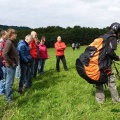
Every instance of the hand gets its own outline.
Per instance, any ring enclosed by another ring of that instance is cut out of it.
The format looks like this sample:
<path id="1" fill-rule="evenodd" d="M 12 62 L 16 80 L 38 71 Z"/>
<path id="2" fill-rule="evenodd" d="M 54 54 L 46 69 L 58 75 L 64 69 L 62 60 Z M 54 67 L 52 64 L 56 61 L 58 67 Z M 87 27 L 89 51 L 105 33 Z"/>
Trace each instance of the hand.
<path id="1" fill-rule="evenodd" d="M 15 67 L 17 65 L 13 63 L 13 67 Z"/>
<path id="2" fill-rule="evenodd" d="M 30 63 L 26 64 L 29 66 L 32 64 Z"/>

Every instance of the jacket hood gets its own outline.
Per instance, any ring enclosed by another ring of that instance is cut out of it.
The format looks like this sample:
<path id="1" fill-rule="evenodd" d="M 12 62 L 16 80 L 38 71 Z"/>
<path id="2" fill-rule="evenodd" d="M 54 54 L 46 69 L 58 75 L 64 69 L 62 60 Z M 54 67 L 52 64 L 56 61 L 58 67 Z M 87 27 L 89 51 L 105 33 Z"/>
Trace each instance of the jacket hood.
<path id="1" fill-rule="evenodd" d="M 21 44 L 25 44 L 25 41 L 24 40 L 20 40 L 18 44 L 18 45 Z"/>

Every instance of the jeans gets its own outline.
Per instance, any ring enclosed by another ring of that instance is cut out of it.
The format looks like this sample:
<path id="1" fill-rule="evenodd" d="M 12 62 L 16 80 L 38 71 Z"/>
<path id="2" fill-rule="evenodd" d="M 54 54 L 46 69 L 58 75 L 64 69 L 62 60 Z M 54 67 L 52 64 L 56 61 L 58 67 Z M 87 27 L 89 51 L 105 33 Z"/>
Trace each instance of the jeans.
<path id="1" fill-rule="evenodd" d="M 22 90 L 24 85 L 26 88 L 29 84 L 30 68 L 31 67 L 25 64 L 20 63 L 21 72 L 19 84 L 19 90 Z"/>
<path id="2" fill-rule="evenodd" d="M 19 81 L 20 78 L 20 70 L 21 72 L 20 67 L 20 62 L 16 68 L 16 71 L 15 76 Z"/>
<path id="3" fill-rule="evenodd" d="M 6 68 L 4 66 L 2 67 L 3 73 L 3 79 L 0 80 L 0 95 L 3 95 L 5 92 L 5 78 L 6 74 L 5 76 L 6 72 Z"/>
<path id="4" fill-rule="evenodd" d="M 62 56 L 56 56 L 56 70 L 59 71 L 60 71 L 60 65 L 59 67 L 60 59 L 62 61 L 64 69 L 67 70 L 69 68 L 67 68 L 65 56 L 64 55 Z"/>
<path id="5" fill-rule="evenodd" d="M 40 59 L 38 62 L 38 72 L 39 74 L 44 72 L 44 67 L 46 59 Z"/>
<path id="6" fill-rule="evenodd" d="M 14 81 L 15 73 L 16 69 L 16 65 L 15 67 L 6 67 L 6 81 L 5 86 L 6 98 L 7 102 L 8 101 L 12 100 L 12 88 Z"/>

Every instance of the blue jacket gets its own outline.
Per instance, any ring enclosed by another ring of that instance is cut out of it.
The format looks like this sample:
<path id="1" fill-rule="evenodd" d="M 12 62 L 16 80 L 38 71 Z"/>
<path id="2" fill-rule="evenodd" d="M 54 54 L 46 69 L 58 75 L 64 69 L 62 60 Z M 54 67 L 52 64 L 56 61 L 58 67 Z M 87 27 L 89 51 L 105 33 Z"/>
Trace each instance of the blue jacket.
<path id="1" fill-rule="evenodd" d="M 20 63 L 25 63 L 26 64 L 32 62 L 32 58 L 30 54 L 30 48 L 27 42 L 23 40 L 21 40 L 18 44 L 18 50 L 20 59 Z"/>

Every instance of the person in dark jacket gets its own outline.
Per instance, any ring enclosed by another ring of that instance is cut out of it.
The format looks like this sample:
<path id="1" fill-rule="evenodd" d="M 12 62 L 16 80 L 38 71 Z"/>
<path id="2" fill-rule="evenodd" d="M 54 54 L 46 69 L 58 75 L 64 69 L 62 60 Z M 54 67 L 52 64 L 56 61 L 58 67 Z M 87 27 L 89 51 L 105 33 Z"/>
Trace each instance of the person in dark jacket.
<path id="1" fill-rule="evenodd" d="M 21 72 L 19 84 L 18 92 L 21 93 L 23 92 L 24 88 L 27 88 L 29 83 L 30 73 L 30 67 L 32 60 L 32 56 L 30 54 L 30 49 L 29 45 L 32 41 L 32 36 L 31 35 L 27 35 L 25 38 L 25 40 L 21 40 L 18 44 L 18 49 L 20 60 L 20 64 Z"/>
<path id="2" fill-rule="evenodd" d="M 3 57 L 5 61 L 6 71 L 6 78 L 5 76 L 6 81 L 5 86 L 5 91 L 7 103 L 8 101 L 9 103 L 12 102 L 12 88 L 14 81 L 15 74 L 16 68 L 16 67 L 18 64 L 18 59 L 19 59 L 17 50 L 16 49 L 14 42 L 17 36 L 16 31 L 14 29 L 10 28 L 8 29 L 6 34 L 8 39 L 7 40 L 5 43 L 5 46 L 3 50 Z"/>
<path id="3" fill-rule="evenodd" d="M 120 61 L 120 57 L 117 55 L 116 55 L 115 51 L 117 47 L 117 38 L 120 31 L 120 24 L 116 22 L 112 24 L 111 25 L 108 32 L 105 34 L 108 34 L 112 36 L 108 38 L 107 41 L 108 45 L 107 50 L 107 54 L 111 61 L 111 64 L 113 60 L 118 61 Z M 109 90 L 111 94 L 112 100 L 114 102 L 120 102 L 120 100 L 116 86 L 115 77 L 113 71 L 111 75 L 108 75 L 109 81 L 108 79 L 108 84 Z M 96 101 L 99 103 L 103 103 L 105 101 L 105 97 L 104 92 L 103 84 L 97 84 L 96 87 L 96 95 L 95 93 Z"/>

